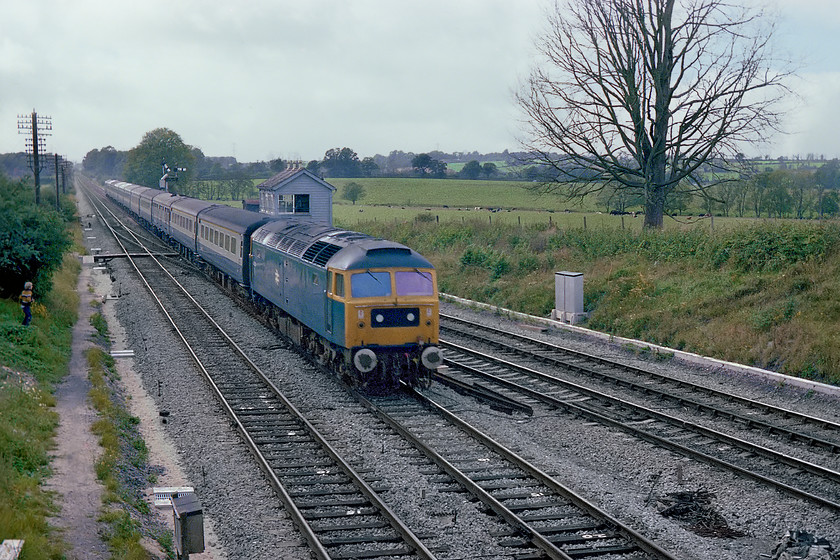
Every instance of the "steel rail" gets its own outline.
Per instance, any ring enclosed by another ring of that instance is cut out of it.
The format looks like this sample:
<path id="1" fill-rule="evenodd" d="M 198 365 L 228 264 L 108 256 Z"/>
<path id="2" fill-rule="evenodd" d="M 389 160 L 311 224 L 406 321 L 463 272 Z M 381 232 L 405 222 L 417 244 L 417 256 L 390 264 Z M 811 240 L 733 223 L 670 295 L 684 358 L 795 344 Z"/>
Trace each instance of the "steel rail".
<path id="1" fill-rule="evenodd" d="M 715 457 L 629 425 L 567 400 L 562 400 L 458 362 L 448 356 L 443 360 L 446 364 L 463 369 L 471 374 L 487 379 L 539 401 L 592 419 L 600 423 L 620 429 L 648 442 L 729 470 L 785 491 L 797 497 L 806 499 L 833 510 L 840 511 L 840 504 Z M 598 400 L 611 402 L 626 409 L 630 409 L 686 429 L 694 430 L 707 437 L 718 439 L 756 454 L 765 456 L 789 465 L 835 481 L 840 481 L 840 473 L 823 467 L 802 461 L 701 426 L 613 397 L 574 383 L 555 378 L 542 372 L 450 343 L 440 343 L 451 350 L 477 357 L 563 388 Z"/>
<path id="2" fill-rule="evenodd" d="M 625 539 L 641 550 L 659 560 L 677 560 L 675 557 L 639 533 L 617 520 L 540 469 L 454 414 L 427 396 L 412 388 L 405 386 L 404 390 L 472 438 L 522 470 L 587 514 L 602 523 L 611 527 Z M 531 542 L 551 558 L 563 560 L 574 558 L 553 543 L 459 469 L 454 464 L 428 445 L 399 421 L 375 403 L 359 395 L 360 401 L 384 421 L 411 442 L 448 474 L 515 528 L 525 534 Z M 598 549 L 593 549 L 593 557 Z"/>
<path id="3" fill-rule="evenodd" d="M 672 378 L 654 372 L 605 358 L 574 350 L 524 335 L 501 330 L 445 314 L 440 314 L 441 319 L 458 324 L 464 324 L 475 329 L 490 332 L 504 339 L 520 341 L 547 350 L 597 363 L 608 367 L 626 371 L 638 376 L 652 378 L 661 382 L 680 386 L 691 392 L 701 393 L 748 408 L 776 414 L 803 422 L 815 425 L 827 430 L 840 431 L 840 423 L 751 399 L 734 394 L 724 392 L 691 382 Z M 558 358 L 536 355 L 525 350 L 494 340 L 485 339 L 471 333 L 456 331 L 464 336 L 486 341 L 496 345 L 503 344 L 510 351 L 561 366 L 580 370 L 582 366 L 564 361 Z M 812 441 L 836 452 L 840 451 L 839 444 L 775 426 L 768 425 L 752 418 L 737 416 L 744 422 L 764 426 L 768 429 L 790 434 L 805 441 Z M 593 373 L 601 378 L 613 380 L 619 385 L 631 385 L 646 393 L 656 392 L 663 393 L 653 388 L 618 379 L 602 372 L 586 369 L 586 373 Z M 709 407 L 695 401 L 684 399 L 693 406 Z M 731 412 L 720 410 L 719 414 L 723 415 L 738 416 Z M 441 329 L 455 330 L 442 324 Z"/>

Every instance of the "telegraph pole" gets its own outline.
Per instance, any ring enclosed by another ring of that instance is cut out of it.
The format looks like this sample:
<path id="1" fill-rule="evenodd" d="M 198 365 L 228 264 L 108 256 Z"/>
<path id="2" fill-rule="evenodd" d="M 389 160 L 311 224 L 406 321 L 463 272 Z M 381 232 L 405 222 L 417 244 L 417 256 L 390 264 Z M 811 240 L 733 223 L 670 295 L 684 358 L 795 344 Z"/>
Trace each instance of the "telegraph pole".
<path id="1" fill-rule="evenodd" d="M 30 116 L 22 115 L 18 115 L 18 133 L 27 135 L 26 142 L 26 152 L 28 157 L 30 169 L 33 171 L 35 182 L 35 199 L 36 205 L 40 203 L 40 172 L 44 166 L 41 161 L 40 154 L 46 152 L 46 143 L 45 136 L 50 135 L 52 128 L 51 117 L 39 117 L 34 109 Z"/>
<path id="2" fill-rule="evenodd" d="M 60 158 L 58 154 L 54 154 L 55 181 L 55 199 L 56 211 L 60 211 L 60 201 L 59 180 Z"/>
<path id="3" fill-rule="evenodd" d="M 66 194 L 66 176 L 72 168 L 72 162 L 68 161 L 69 160 L 63 159 L 61 166 L 61 190 L 62 194 Z"/>

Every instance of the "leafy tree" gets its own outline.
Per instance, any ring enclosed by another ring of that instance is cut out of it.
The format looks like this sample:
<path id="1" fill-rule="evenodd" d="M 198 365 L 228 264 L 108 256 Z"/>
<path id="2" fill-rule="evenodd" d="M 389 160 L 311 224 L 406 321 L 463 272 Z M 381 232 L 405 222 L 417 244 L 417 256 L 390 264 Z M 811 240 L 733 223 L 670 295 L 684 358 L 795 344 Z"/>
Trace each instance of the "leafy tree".
<path id="1" fill-rule="evenodd" d="M 771 172 L 766 171 L 756 175 L 749 181 L 748 186 L 754 214 L 755 218 L 760 218 L 765 206 L 767 195 L 771 182 Z"/>
<path id="2" fill-rule="evenodd" d="M 190 146 L 186 145 L 178 134 L 168 128 L 158 128 L 145 133 L 139 145 L 128 152 L 125 173 L 126 181 L 155 188 L 159 187 L 159 181 L 163 174 L 162 166 L 164 162 L 171 168 L 181 167 L 187 170 L 179 173 L 179 183 L 187 183 L 192 175 L 195 157 Z M 174 190 L 178 189 L 179 184 L 175 183 Z"/>
<path id="3" fill-rule="evenodd" d="M 351 181 L 343 187 L 341 195 L 343 199 L 351 201 L 355 205 L 356 201 L 364 197 L 365 195 L 365 189 L 361 184 Z"/>
<path id="4" fill-rule="evenodd" d="M 375 161 L 373 157 L 366 157 L 361 160 L 360 165 L 360 169 L 362 176 L 367 177 L 372 177 L 378 174 L 380 169 L 379 165 Z"/>
<path id="5" fill-rule="evenodd" d="M 434 160 L 430 155 L 426 153 L 422 153 L 417 155 L 412 159 L 411 164 L 414 169 L 421 175 L 419 176 L 424 176 L 431 172 L 432 163 Z"/>
<path id="6" fill-rule="evenodd" d="M 279 173 L 286 169 L 287 165 L 285 161 L 279 158 L 271 160 L 269 164 L 270 169 L 275 173 Z"/>
<path id="7" fill-rule="evenodd" d="M 794 201 L 789 189 L 793 181 L 790 173 L 786 170 L 780 169 L 769 174 L 766 192 L 765 205 L 769 217 L 774 217 L 781 218 L 790 213 L 793 207 Z"/>
<path id="8" fill-rule="evenodd" d="M 724 0 L 563 0 L 549 18 L 549 29 L 539 45 L 545 64 L 534 69 L 517 99 L 529 119 L 531 140 L 524 146 L 532 154 L 530 160 L 552 169 L 552 179 L 543 188 L 564 189 L 568 196 L 583 196 L 612 184 L 645 194 L 645 228 L 661 228 L 668 194 L 687 181 L 698 191 L 706 188 L 699 174 L 704 162 L 717 166 L 728 160 L 718 156 L 737 152 L 740 143 L 763 138 L 767 131 L 777 129 L 781 117 L 776 102 L 780 99 L 786 74 L 775 70 L 769 55 L 769 41 L 773 31 L 762 28 L 762 13 L 737 8 Z"/>
<path id="9" fill-rule="evenodd" d="M 11 182 L 4 175 L 0 175 L 0 292 L 5 297 L 12 297 L 18 294 L 27 280 L 34 283 L 36 295 L 43 294 L 50 290 L 53 272 L 61 265 L 64 252 L 71 246 L 71 240 L 65 226 L 65 222 L 61 214 L 46 206 L 36 206 L 31 203 L 30 187 L 23 181 Z"/>
<path id="10" fill-rule="evenodd" d="M 482 172 L 482 168 L 480 163 L 476 160 L 471 160 L 465 164 L 460 173 L 461 176 L 467 179 L 477 179 Z"/>
<path id="11" fill-rule="evenodd" d="M 104 178 L 117 178 L 122 177 L 127 155 L 127 153 L 118 151 L 112 146 L 106 146 L 100 150 L 94 149 L 89 151 L 83 159 L 83 167 L 86 172 L 93 175 Z"/>
<path id="12" fill-rule="evenodd" d="M 345 147 L 340 149 L 338 148 L 331 149 L 326 152 L 322 164 L 327 170 L 329 176 L 336 177 L 359 177 L 361 173 L 360 161 L 356 152 L 349 148 Z"/>
<path id="13" fill-rule="evenodd" d="M 485 162 L 482 166 L 482 171 L 486 178 L 490 178 L 498 173 L 498 169 L 495 163 L 491 162 Z"/>
<path id="14" fill-rule="evenodd" d="M 797 219 L 804 219 L 807 210 L 810 218 L 813 216 L 813 209 L 817 207 L 818 203 L 815 196 L 815 182 L 813 173 L 800 171 L 795 171 L 790 174 L 789 190 L 792 198 L 793 213 Z"/>
<path id="15" fill-rule="evenodd" d="M 681 215 L 688 209 L 693 197 L 691 192 L 686 189 L 674 189 L 669 195 L 667 200 L 665 209 L 671 214 Z"/>
<path id="16" fill-rule="evenodd" d="M 431 166 L 431 173 L 433 177 L 438 178 L 445 178 L 446 174 L 447 166 L 448 165 L 444 162 L 433 158 Z"/>
<path id="17" fill-rule="evenodd" d="M 837 189 L 840 185 L 840 163 L 837 159 L 833 159 L 824 165 L 818 168 L 814 174 L 814 179 L 817 190 L 817 205 L 819 217 L 822 218 L 825 207 L 823 200 L 825 190 Z"/>
<path id="18" fill-rule="evenodd" d="M 224 183 L 223 187 L 227 192 L 223 195 L 230 200 L 240 200 L 249 196 L 254 188 L 253 181 L 249 178 L 252 176 L 251 169 L 246 169 L 241 165 L 237 165 L 230 170 Z"/>
<path id="19" fill-rule="evenodd" d="M 447 167 L 446 163 L 434 158 L 429 154 L 424 154 L 416 155 L 412 160 L 412 167 L 418 172 L 421 177 L 425 177 L 427 174 L 437 178 L 441 178 L 445 177 Z"/>
<path id="20" fill-rule="evenodd" d="M 836 190 L 827 192 L 820 200 L 819 213 L 820 217 L 827 216 L 837 216 L 840 211 L 840 196 Z"/>
<path id="21" fill-rule="evenodd" d="M 320 171 L 321 164 L 322 163 L 317 160 L 312 160 L 308 162 L 306 166 L 306 170 L 311 172 L 312 173 L 317 175 Z"/>

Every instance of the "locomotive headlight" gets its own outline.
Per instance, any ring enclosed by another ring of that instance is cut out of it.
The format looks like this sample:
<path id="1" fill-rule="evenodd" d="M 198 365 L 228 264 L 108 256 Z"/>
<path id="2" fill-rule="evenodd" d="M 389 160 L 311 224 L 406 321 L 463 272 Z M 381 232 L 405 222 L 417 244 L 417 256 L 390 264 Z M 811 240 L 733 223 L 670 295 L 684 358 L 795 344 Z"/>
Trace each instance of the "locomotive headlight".
<path id="1" fill-rule="evenodd" d="M 442 364 L 442 354 L 440 349 L 435 346 L 429 346 L 424 349 L 421 354 L 421 362 L 427 369 L 434 370 Z"/>
<path id="2" fill-rule="evenodd" d="M 382 323 L 384 320 L 384 316 L 381 314 L 376 314 L 374 318 L 374 320 L 378 323 Z"/>
<path id="3" fill-rule="evenodd" d="M 415 318 L 415 317 L 414 313 L 409 312 L 406 317 L 409 322 L 413 322 Z"/>

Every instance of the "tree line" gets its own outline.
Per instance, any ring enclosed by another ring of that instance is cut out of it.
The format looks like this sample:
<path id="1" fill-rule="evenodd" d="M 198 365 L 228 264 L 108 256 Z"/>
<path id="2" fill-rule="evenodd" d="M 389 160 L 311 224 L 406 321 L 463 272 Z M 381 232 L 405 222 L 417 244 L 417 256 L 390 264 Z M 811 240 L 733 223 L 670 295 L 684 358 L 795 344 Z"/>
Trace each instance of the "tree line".
<path id="1" fill-rule="evenodd" d="M 700 192 L 691 185 L 679 186 L 667 195 L 664 207 L 666 215 L 678 216 L 698 210 L 703 214 L 730 217 L 817 219 L 836 217 L 840 216 L 840 160 L 834 159 L 820 164 L 810 161 L 800 166 L 792 166 L 783 161 L 769 165 L 767 161 L 742 160 L 740 172 L 737 177 L 709 179 L 710 185 Z M 606 212 L 621 213 L 643 209 L 645 205 L 643 194 L 607 185 L 596 196 L 598 206 Z"/>
<path id="2" fill-rule="evenodd" d="M 245 179 L 266 179 L 293 164 L 304 167 L 320 177 L 342 177 L 353 178 L 376 177 L 420 177 L 478 179 L 529 179 L 539 174 L 533 169 L 518 170 L 515 166 L 521 155 L 507 151 L 490 154 L 456 152 L 448 153 L 436 151 L 420 153 L 393 151 L 387 156 L 379 155 L 360 158 L 357 152 L 349 147 L 333 148 L 326 151 L 322 159 L 306 162 L 292 162 L 279 158 L 265 162 L 240 163 L 233 157 L 208 157 L 198 148 L 185 144 L 178 134 L 166 128 L 159 128 L 146 133 L 138 145 L 127 151 L 120 151 L 111 146 L 89 150 L 82 161 L 85 172 L 103 179 L 117 178 L 149 186 L 156 186 L 164 171 L 161 164 L 165 163 L 171 168 L 182 168 L 187 170 L 179 173 L 179 182 L 183 185 L 192 181 L 208 182 L 219 181 L 228 183 L 234 191 L 242 190 Z M 464 164 L 457 173 L 448 167 L 452 164 Z M 499 168 L 495 161 L 504 161 L 506 172 Z M 200 188 L 213 189 L 208 184 Z"/>

